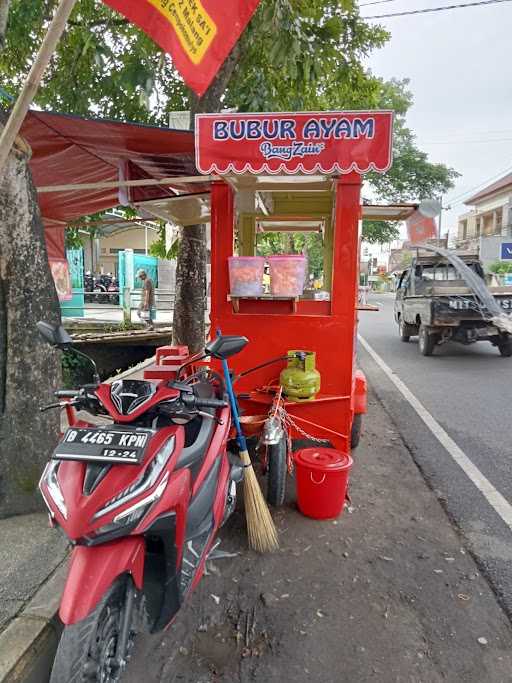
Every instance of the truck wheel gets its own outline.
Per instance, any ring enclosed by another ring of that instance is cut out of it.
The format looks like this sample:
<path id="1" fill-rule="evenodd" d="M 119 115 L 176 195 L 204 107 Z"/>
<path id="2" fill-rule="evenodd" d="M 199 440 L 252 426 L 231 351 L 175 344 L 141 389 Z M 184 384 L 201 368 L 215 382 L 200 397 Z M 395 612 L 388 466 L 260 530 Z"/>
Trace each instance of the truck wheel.
<path id="1" fill-rule="evenodd" d="M 269 504 L 275 507 L 279 507 L 283 505 L 285 497 L 286 488 L 287 466 L 287 441 L 284 436 L 279 443 L 268 446 L 267 493 L 267 500 Z"/>
<path id="2" fill-rule="evenodd" d="M 362 429 L 362 419 L 363 417 L 362 412 L 358 414 L 354 414 L 351 431 L 351 448 L 354 449 L 358 446 L 360 441 Z"/>
<path id="3" fill-rule="evenodd" d="M 399 334 L 401 341 L 405 342 L 409 342 L 411 334 L 409 329 L 410 327 L 408 324 L 403 321 L 403 318 L 400 318 L 398 325 L 399 325 Z"/>
<path id="4" fill-rule="evenodd" d="M 428 328 L 424 325 L 420 325 L 419 332 L 419 349 L 420 353 L 424 356 L 431 356 L 434 350 L 436 343 L 436 336 L 433 334 L 429 334 Z"/>
<path id="5" fill-rule="evenodd" d="M 500 344 L 498 344 L 498 348 L 501 356 L 506 357 L 511 357 L 512 355 L 512 341 L 508 340 L 510 341 L 503 342 Z"/>

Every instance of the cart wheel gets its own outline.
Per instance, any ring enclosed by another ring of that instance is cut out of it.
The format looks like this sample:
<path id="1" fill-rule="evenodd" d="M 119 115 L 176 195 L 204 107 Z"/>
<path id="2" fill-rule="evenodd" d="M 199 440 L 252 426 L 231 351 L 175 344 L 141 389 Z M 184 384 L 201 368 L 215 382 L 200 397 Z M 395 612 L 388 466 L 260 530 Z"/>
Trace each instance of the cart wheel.
<path id="1" fill-rule="evenodd" d="M 351 448 L 354 449 L 358 446 L 360 441 L 362 429 L 362 416 L 363 418 L 362 412 L 358 414 L 354 414 L 351 431 Z"/>
<path id="2" fill-rule="evenodd" d="M 276 444 L 268 446 L 267 489 L 267 500 L 270 505 L 277 507 L 282 506 L 284 502 L 286 489 L 287 463 L 287 441 L 283 437 L 280 442 Z"/>
<path id="3" fill-rule="evenodd" d="M 427 326 L 420 325 L 419 332 L 419 340 L 418 344 L 420 353 L 424 356 L 431 356 L 434 350 L 436 343 L 436 335 L 432 334 L 429 334 Z"/>

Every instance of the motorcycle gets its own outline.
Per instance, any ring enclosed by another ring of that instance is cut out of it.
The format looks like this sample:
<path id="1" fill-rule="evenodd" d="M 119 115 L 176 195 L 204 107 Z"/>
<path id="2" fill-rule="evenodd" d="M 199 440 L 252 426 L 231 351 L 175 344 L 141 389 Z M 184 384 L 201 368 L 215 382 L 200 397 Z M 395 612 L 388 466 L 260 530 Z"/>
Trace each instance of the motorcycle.
<path id="1" fill-rule="evenodd" d="M 91 271 L 86 271 L 84 275 L 84 281 L 85 303 L 94 303 L 94 296 L 90 293 L 94 292 L 95 278 Z"/>
<path id="2" fill-rule="evenodd" d="M 93 359 L 94 382 L 75 391 L 56 391 L 57 402 L 40 409 L 66 408 L 69 424 L 42 475 L 39 488 L 49 510 L 50 522 L 64 532 L 73 547 L 59 614 L 65 626 L 54 661 L 50 683 L 77 681 L 119 682 L 129 660 L 137 631 L 146 630 L 153 634 L 167 627 L 201 578 L 218 531 L 235 508 L 237 483 L 243 479 L 244 470 L 239 458 L 227 450 L 232 418 L 222 376 L 206 367 L 196 369 L 194 362 L 207 356 L 224 360 L 244 349 L 246 337 L 221 336 L 207 344 L 203 355 L 190 358 L 172 381 L 117 380 L 110 384 L 101 384 Z M 44 339 L 61 350 L 71 350 L 73 341 L 62 327 L 40 322 L 37 326 Z M 101 426 L 76 418 L 75 409 L 112 418 L 112 423 Z"/>
<path id="3" fill-rule="evenodd" d="M 110 275 L 110 280 L 107 284 L 107 290 L 109 297 L 109 302 L 115 305 L 119 305 L 119 283 L 116 277 Z"/>
<path id="4" fill-rule="evenodd" d="M 115 279 L 109 274 L 94 274 L 87 270 L 84 275 L 85 303 L 109 303 L 113 295 L 109 294 L 109 288 Z M 115 285 L 113 291 L 119 291 L 119 286 L 115 290 Z"/>

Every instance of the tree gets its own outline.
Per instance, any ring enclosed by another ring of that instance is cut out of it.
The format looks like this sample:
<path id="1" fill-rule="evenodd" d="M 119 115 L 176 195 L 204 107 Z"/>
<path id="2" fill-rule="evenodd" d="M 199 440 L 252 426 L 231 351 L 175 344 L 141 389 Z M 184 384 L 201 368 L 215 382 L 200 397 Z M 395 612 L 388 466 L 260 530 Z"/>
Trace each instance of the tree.
<path id="1" fill-rule="evenodd" d="M 487 268 L 489 272 L 500 275 L 503 275 L 512 273 L 512 263 L 505 262 L 497 260 L 491 263 Z"/>
<path id="2" fill-rule="evenodd" d="M 454 186 L 454 182 L 459 175 L 456 171 L 442 164 L 434 164 L 429 161 L 427 155 L 416 146 L 414 133 L 406 126 L 406 115 L 413 102 L 413 95 L 408 89 L 409 80 L 393 80 L 387 82 L 381 81 L 377 106 L 395 111 L 393 166 L 385 175 L 369 174 L 368 181 L 372 192 L 377 200 L 396 203 L 435 198 L 441 196 Z M 400 236 L 397 224 L 389 221 L 365 221 L 363 223 L 363 240 L 373 243 L 386 243 Z"/>
<path id="3" fill-rule="evenodd" d="M 43 466 L 57 441 L 60 426 L 58 410 L 40 414 L 38 407 L 49 402 L 60 376 L 60 358 L 44 344 L 35 327 L 37 321 L 44 319 L 54 323 L 60 321 L 59 304 L 49 268 L 42 223 L 35 191 L 28 166 L 30 150 L 20 138 L 9 157 L 5 171 L 0 181 L 0 441 L 3 458 L 0 476 L 0 517 L 33 511 L 43 506 L 42 499 L 35 494 Z M 0 130 L 6 118 L 1 112 Z"/>
<path id="4" fill-rule="evenodd" d="M 263 0 L 241 39 L 224 64 L 215 80 L 201 100 L 190 94 L 172 67 L 172 62 L 143 33 L 96 0 L 79 1 L 37 100 L 38 105 L 78 114 L 95 113 L 123 120 L 164 123 L 172 110 L 190 108 L 192 126 L 194 113 L 219 111 L 222 107 L 235 107 L 241 111 L 311 110 L 379 107 L 393 101 L 403 118 L 411 101 L 404 88 L 395 83 L 387 84 L 364 69 L 363 60 L 372 50 L 385 44 L 390 36 L 382 27 L 362 20 L 355 0 Z M 206 254 L 204 226 L 191 226 L 183 230 L 177 269 L 177 291 L 174 332 L 177 340 L 197 350 L 205 338 L 202 314 Z M 41 38 L 57 0 L 12 0 L 7 47 L 0 64 L 8 78 L 11 92 L 15 94 L 34 55 L 34 48 Z M 395 159 L 398 171 L 386 185 L 377 178 L 370 179 L 379 196 L 412 193 L 415 185 L 411 167 L 417 168 L 419 181 L 425 184 L 439 170 L 437 185 L 442 184 L 441 169 L 432 169 L 416 147 L 401 121 Z M 24 40 L 28 25 L 33 41 Z M 374 239 L 379 239 L 377 226 L 373 228 Z"/>
<path id="5" fill-rule="evenodd" d="M 204 97 L 199 100 L 188 93 L 172 67 L 172 63 L 148 38 L 118 15 L 93 0 L 81 0 L 77 6 L 37 101 L 39 105 L 81 114 L 95 111 L 106 116 L 141 121 L 164 122 L 169 111 L 186 108 L 190 102 L 192 128 L 194 113 L 219 111 L 222 106 L 235 106 L 241 110 L 278 110 L 307 107 L 318 101 L 321 90 L 326 103 L 335 91 L 348 108 L 375 89 L 375 80 L 364 71 L 360 61 L 372 48 L 382 46 L 389 36 L 382 28 L 364 23 L 353 0 L 315 0 L 305 3 L 294 0 L 263 0 L 241 41 L 236 45 Z M 188 344 L 194 351 L 204 343 L 203 315 L 206 251 L 204 226 L 189 226 L 183 231 L 178 258 L 174 331 L 175 341 Z M 1 65 L 10 79 L 11 92 L 18 89 L 27 65 L 33 57 L 34 46 L 42 37 L 55 0 L 34 0 L 30 3 L 12 0 L 8 47 Z M 27 26 L 31 27 L 32 42 L 24 40 Z"/>
<path id="6" fill-rule="evenodd" d="M 5 36 L 7 25 L 7 21 L 9 12 L 10 0 L 0 0 L 0 50 L 4 45 Z"/>
<path id="7" fill-rule="evenodd" d="M 378 220 L 363 220 L 362 239 L 367 242 L 374 244 L 382 244 L 391 242 L 399 237 L 400 232 L 396 222 Z"/>

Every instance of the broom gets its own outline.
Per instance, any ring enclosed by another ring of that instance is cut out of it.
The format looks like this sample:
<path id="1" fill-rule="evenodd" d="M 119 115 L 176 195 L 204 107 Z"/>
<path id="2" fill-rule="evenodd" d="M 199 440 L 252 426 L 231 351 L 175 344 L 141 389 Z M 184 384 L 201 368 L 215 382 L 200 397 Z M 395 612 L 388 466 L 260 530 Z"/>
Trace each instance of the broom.
<path id="1" fill-rule="evenodd" d="M 244 496 L 247 528 L 248 532 L 249 543 L 252 548 L 261 553 L 275 551 L 279 546 L 277 532 L 266 502 L 256 477 L 248 451 L 246 441 L 240 425 L 237 400 L 233 388 L 227 360 L 222 358 L 223 370 L 237 436 L 237 441 L 240 452 L 240 457 L 245 468 L 244 487 Z"/>

